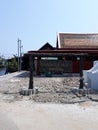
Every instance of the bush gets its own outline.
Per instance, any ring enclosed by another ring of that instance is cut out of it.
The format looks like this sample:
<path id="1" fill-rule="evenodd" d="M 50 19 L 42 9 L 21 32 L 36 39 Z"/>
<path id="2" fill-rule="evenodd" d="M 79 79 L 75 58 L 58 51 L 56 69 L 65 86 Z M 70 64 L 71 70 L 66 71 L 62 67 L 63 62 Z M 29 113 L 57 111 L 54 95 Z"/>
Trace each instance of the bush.
<path id="1" fill-rule="evenodd" d="M 8 62 L 7 72 L 16 72 L 18 69 L 18 62 L 17 64 L 16 58 L 12 58 L 10 62 Z"/>

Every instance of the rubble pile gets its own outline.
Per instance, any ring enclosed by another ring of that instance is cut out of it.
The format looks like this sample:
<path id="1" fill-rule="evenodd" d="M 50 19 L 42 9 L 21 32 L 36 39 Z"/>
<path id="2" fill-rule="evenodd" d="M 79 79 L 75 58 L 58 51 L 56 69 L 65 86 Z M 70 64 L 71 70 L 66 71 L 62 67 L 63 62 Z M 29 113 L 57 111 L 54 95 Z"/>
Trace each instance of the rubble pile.
<path id="1" fill-rule="evenodd" d="M 13 102 L 19 100 L 31 100 L 34 102 L 40 102 L 45 103 L 49 102 L 54 103 L 77 103 L 86 101 L 90 100 L 95 101 L 97 101 L 98 97 L 98 92 L 93 90 L 89 90 L 83 89 L 85 90 L 79 90 L 79 77 L 75 76 L 69 77 L 34 77 L 34 88 L 37 88 L 38 92 L 33 94 L 29 96 L 24 96 L 20 94 L 20 90 L 23 88 L 24 88 L 28 89 L 29 85 L 29 76 L 25 76 L 27 75 L 22 73 L 24 72 L 21 72 L 22 74 L 20 77 L 18 73 L 17 72 L 16 76 L 11 76 L 11 74 L 7 76 L 7 74 L 5 79 L 4 81 L 4 77 L 1 77 L 0 80 L 0 100 L 4 100 L 6 101 Z"/>

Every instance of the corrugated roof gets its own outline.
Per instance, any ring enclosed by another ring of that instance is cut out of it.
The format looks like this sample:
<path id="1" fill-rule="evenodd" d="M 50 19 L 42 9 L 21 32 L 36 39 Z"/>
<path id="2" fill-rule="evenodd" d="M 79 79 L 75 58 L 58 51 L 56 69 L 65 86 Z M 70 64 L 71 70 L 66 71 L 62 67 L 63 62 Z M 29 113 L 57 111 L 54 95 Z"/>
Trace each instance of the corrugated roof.
<path id="1" fill-rule="evenodd" d="M 98 48 L 98 34 L 71 34 L 63 33 L 59 33 L 58 38 L 58 46 L 57 44 L 58 48 Z"/>

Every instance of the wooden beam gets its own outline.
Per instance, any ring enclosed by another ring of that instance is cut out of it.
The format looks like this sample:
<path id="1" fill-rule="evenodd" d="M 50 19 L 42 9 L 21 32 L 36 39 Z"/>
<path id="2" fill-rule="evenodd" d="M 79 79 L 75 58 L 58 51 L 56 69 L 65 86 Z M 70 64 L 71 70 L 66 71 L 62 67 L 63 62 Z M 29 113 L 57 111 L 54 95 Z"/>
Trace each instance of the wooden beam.
<path id="1" fill-rule="evenodd" d="M 80 56 L 80 63 L 79 61 L 80 67 L 80 84 L 79 89 L 83 89 L 83 56 Z"/>
<path id="2" fill-rule="evenodd" d="M 47 52 L 41 52 L 35 51 L 37 52 L 29 53 L 24 54 L 29 56 L 32 55 L 35 57 L 56 57 L 67 56 L 71 56 L 78 57 L 82 55 L 83 56 L 89 55 L 86 53 L 87 54 L 83 53 L 69 53 L 55 52 L 56 51 L 50 52 L 45 51 Z"/>
<path id="3" fill-rule="evenodd" d="M 33 89 L 34 88 L 33 83 L 33 77 L 34 65 L 33 67 L 34 63 L 34 56 L 30 55 L 29 59 L 30 67 L 30 72 L 29 85 L 29 89 Z"/>

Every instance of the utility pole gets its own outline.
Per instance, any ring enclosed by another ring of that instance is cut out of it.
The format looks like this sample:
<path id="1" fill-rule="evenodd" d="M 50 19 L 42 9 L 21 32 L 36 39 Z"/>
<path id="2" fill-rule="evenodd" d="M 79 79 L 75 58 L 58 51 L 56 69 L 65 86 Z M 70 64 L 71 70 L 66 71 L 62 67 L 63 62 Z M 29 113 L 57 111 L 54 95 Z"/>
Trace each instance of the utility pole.
<path id="1" fill-rule="evenodd" d="M 20 49 L 19 47 L 20 51 L 20 72 L 21 70 L 21 39 L 20 42 Z"/>
<path id="2" fill-rule="evenodd" d="M 21 71 L 21 60 L 22 62 L 21 57 L 22 57 L 21 48 L 24 46 L 21 45 L 21 41 L 22 40 L 18 39 L 18 71 Z"/>
<path id="3" fill-rule="evenodd" d="M 18 72 L 19 70 L 19 38 L 18 40 Z"/>

